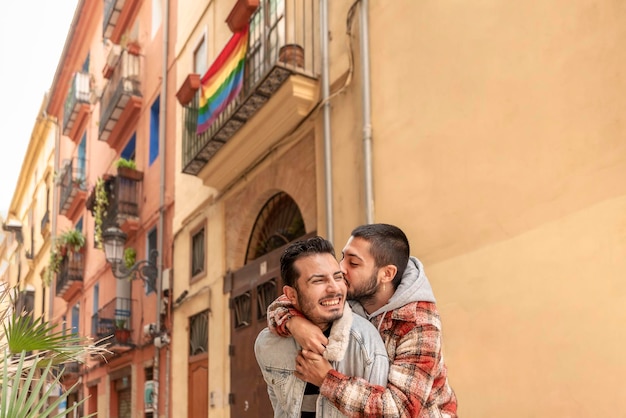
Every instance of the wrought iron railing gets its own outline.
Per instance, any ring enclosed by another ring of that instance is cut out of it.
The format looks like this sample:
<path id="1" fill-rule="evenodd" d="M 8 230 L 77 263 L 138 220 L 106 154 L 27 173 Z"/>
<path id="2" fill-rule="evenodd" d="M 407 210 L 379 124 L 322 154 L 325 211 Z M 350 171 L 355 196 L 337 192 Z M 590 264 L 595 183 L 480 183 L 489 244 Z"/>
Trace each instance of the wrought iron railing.
<path id="1" fill-rule="evenodd" d="M 111 131 L 119 116 L 113 117 L 116 109 L 122 108 L 126 105 L 129 96 L 136 96 L 141 97 L 140 66 L 141 61 L 140 56 L 131 54 L 124 49 L 121 54 L 118 64 L 114 72 L 101 97 L 101 111 L 99 129 L 99 138 L 102 140 L 107 140 L 108 136 L 102 138 L 102 133 L 106 130 Z"/>
<path id="2" fill-rule="evenodd" d="M 65 214 L 69 207 L 71 206 L 72 200 L 78 190 L 86 191 L 86 186 L 85 159 L 81 158 L 77 158 L 73 160 L 66 160 L 64 164 L 59 182 L 61 188 L 60 192 L 59 209 L 61 214 Z"/>
<path id="3" fill-rule="evenodd" d="M 73 76 L 64 106 L 63 129 L 64 134 L 68 135 L 75 121 L 79 106 L 90 103 L 90 77 L 88 73 L 76 72 Z"/>
<path id="4" fill-rule="evenodd" d="M 123 330 L 131 330 L 131 325 L 132 299 L 127 298 L 117 297 L 112 300 L 101 308 L 92 318 L 92 322 L 96 338 L 100 339 L 109 337 L 115 334 L 116 329 Z"/>
<path id="5" fill-rule="evenodd" d="M 139 216 L 139 211 L 140 191 L 141 181 L 124 177 L 117 175 L 112 185 L 111 192 L 109 199 L 108 212 L 116 218 L 121 217 L 135 217 Z"/>
<path id="6" fill-rule="evenodd" d="M 60 269 L 57 275 L 56 286 L 56 294 L 59 295 L 74 282 L 82 282 L 84 273 L 84 254 L 81 252 L 68 251 L 61 263 Z"/>
<path id="7" fill-rule="evenodd" d="M 300 73 L 312 77 L 317 77 L 319 64 L 317 60 L 318 38 L 317 13 L 315 3 L 308 0 L 285 0 L 277 2 L 260 2 L 260 6 L 250 19 L 250 32 L 244 72 L 244 83 L 241 91 L 204 132 L 197 134 L 197 125 L 201 88 L 196 94 L 192 101 L 185 107 L 183 113 L 182 162 L 183 172 L 195 175 L 234 133 L 268 101 L 291 73 Z M 277 66 L 285 70 L 276 79 L 265 85 L 264 81 Z"/>

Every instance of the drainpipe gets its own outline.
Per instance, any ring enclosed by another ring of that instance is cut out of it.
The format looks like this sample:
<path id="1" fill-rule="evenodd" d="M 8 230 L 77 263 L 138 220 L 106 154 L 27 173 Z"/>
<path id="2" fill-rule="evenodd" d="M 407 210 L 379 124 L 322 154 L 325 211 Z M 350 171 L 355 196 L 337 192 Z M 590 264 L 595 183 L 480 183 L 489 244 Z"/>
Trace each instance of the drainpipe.
<path id="1" fill-rule="evenodd" d="M 167 108 L 168 64 L 169 22 L 170 0 L 165 0 L 165 7 L 163 25 L 162 83 L 160 96 L 159 149 L 160 171 L 160 187 L 159 220 L 157 244 L 159 254 L 158 263 L 158 277 L 156 285 L 157 289 L 157 305 L 156 328 L 158 333 L 161 333 L 162 282 L 163 278 L 163 267 L 165 223 L 165 197 L 166 163 L 165 142 L 167 126 L 166 113 Z M 153 378 L 156 378 L 156 385 L 154 405 L 155 405 L 155 416 L 160 416 L 158 412 L 159 398 L 159 390 L 162 388 L 165 394 L 164 409 L 164 416 L 167 418 L 168 414 L 168 383 L 166 378 L 165 385 L 160 385 L 160 348 L 155 346 Z"/>
<path id="2" fill-rule="evenodd" d="M 326 219 L 327 227 L 326 234 L 329 241 L 334 242 L 333 199 L 332 176 L 332 156 L 331 141 L 330 118 L 330 104 L 328 99 L 330 94 L 329 67 L 329 53 L 328 4 L 328 0 L 320 0 L 320 16 L 321 50 L 322 100 L 323 104 L 323 126 L 324 148 L 326 208 Z"/>
<path id="3" fill-rule="evenodd" d="M 365 201 L 365 217 L 367 225 L 374 222 L 374 199 L 373 195 L 372 164 L 372 133 L 371 112 L 370 65 L 369 42 L 369 0 L 362 0 L 360 10 L 360 38 L 361 36 L 360 48 L 362 75 L 362 87 L 363 95 L 362 99 L 363 125 L 364 171 Z"/>

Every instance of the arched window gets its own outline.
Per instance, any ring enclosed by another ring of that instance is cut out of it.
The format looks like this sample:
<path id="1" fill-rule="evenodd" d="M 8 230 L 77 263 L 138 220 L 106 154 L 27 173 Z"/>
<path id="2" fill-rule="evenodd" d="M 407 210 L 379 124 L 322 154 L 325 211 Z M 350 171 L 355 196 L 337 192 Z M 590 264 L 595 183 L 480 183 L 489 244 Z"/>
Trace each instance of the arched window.
<path id="1" fill-rule="evenodd" d="M 269 199 L 259 213 L 252 230 L 247 249 L 245 262 L 247 263 L 280 247 L 304 235 L 306 231 L 302 215 L 295 201 L 286 193 L 280 192 Z"/>

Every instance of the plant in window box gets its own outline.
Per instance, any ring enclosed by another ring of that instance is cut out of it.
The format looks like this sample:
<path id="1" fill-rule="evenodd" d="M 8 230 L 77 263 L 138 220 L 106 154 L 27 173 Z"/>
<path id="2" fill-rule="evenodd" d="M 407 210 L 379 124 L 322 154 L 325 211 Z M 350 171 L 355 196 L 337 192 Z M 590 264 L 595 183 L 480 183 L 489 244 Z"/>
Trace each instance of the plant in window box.
<path id="1" fill-rule="evenodd" d="M 96 181 L 95 192 L 95 200 L 93 213 L 94 215 L 95 230 L 94 237 L 96 248 L 102 249 L 102 236 L 104 219 L 107 215 L 108 201 L 108 195 L 104 179 L 100 178 Z"/>
<path id="2" fill-rule="evenodd" d="M 118 175 L 122 177 L 134 180 L 139 181 L 143 179 L 143 172 L 137 170 L 135 160 L 131 159 L 119 158 L 115 163 L 117 170 Z"/>
<path id="3" fill-rule="evenodd" d="M 117 319 L 115 322 L 115 328 L 114 335 L 117 342 L 122 343 L 126 343 L 130 336 L 130 331 L 127 327 L 126 322 L 127 324 L 127 319 Z"/>
<path id="4" fill-rule="evenodd" d="M 58 241 L 60 248 L 65 249 L 65 251 L 69 250 L 73 252 L 80 252 L 84 248 L 86 240 L 84 235 L 81 230 L 73 229 L 69 229 L 61 234 Z"/>
<path id="5" fill-rule="evenodd" d="M 86 180 L 84 177 L 80 176 L 79 176 L 72 179 L 72 184 L 77 188 L 84 190 L 86 189 Z"/>
<path id="6" fill-rule="evenodd" d="M 44 285 L 50 285 L 55 274 L 60 273 L 61 264 L 64 257 L 61 252 L 61 249 L 58 243 L 53 246 L 50 252 L 49 261 L 44 280 Z"/>

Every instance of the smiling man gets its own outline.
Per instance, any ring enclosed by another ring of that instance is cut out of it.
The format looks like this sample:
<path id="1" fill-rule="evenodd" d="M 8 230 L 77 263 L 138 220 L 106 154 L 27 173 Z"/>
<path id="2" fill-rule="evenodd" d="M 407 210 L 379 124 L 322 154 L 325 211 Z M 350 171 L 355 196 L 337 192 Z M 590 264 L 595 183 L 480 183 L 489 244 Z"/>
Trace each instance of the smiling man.
<path id="1" fill-rule="evenodd" d="M 283 292 L 293 306 L 324 333 L 327 339 L 323 357 L 337 370 L 363 381 L 372 391 L 385 391 L 389 362 L 384 345 L 375 327 L 362 317 L 353 315 L 349 305 L 345 303 L 347 289 L 343 274 L 335 256 L 332 244 L 320 236 L 303 241 L 297 241 L 286 248 L 280 260 L 281 273 L 284 283 Z M 259 335 L 255 343 L 255 354 L 268 388 L 268 392 L 274 411 L 274 417 L 304 418 L 321 417 L 344 417 L 337 408 L 325 398 L 319 396 L 319 387 L 295 377 L 296 358 L 300 348 L 294 338 L 285 338 L 274 335 L 266 328 Z"/>

